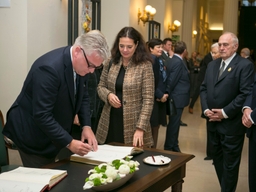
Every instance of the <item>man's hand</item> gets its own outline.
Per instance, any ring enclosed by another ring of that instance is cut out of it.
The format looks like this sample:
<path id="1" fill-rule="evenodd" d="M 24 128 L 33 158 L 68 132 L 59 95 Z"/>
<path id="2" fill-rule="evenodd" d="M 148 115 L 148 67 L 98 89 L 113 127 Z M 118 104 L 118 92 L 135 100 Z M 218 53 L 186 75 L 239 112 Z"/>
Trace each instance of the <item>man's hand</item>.
<path id="1" fill-rule="evenodd" d="M 86 154 L 92 150 L 92 149 L 91 145 L 90 145 L 86 143 L 84 143 L 81 141 L 73 139 L 67 148 L 74 153 L 79 155 L 82 156 L 86 155 Z"/>
<path id="2" fill-rule="evenodd" d="M 84 126 L 83 129 L 81 136 L 81 140 L 83 143 L 86 139 L 87 140 L 89 145 L 91 146 L 91 150 L 96 151 L 98 150 L 98 144 L 95 136 L 91 128 L 92 127 L 86 126 Z"/>
<path id="3" fill-rule="evenodd" d="M 137 128 L 134 134 L 133 139 L 133 146 L 136 147 L 137 146 L 142 147 L 144 145 L 143 140 L 144 131 L 141 129 Z"/>
<path id="4" fill-rule="evenodd" d="M 242 121 L 243 125 L 247 127 L 248 128 L 249 128 L 253 125 L 252 124 L 250 117 L 251 112 L 252 114 L 252 110 L 249 108 L 245 108 L 243 112 Z"/>
<path id="5" fill-rule="evenodd" d="M 211 110 L 207 110 L 205 113 L 205 114 L 209 119 L 209 121 L 222 121 L 220 120 L 224 118 L 222 112 L 222 110 L 220 109 L 213 109 Z"/>

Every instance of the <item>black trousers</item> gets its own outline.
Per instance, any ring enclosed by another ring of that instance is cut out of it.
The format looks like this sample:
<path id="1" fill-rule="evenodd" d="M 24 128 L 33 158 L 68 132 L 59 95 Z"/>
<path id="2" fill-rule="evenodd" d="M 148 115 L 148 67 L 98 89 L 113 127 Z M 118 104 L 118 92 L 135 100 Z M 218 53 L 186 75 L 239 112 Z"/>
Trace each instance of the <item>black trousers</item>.
<path id="1" fill-rule="evenodd" d="M 178 136 L 179 136 L 180 124 L 182 114 L 183 110 L 183 108 L 176 108 L 177 114 L 173 116 L 169 116 L 169 120 L 166 131 L 166 135 L 164 147 L 165 150 L 175 151 L 179 151 Z"/>
<path id="2" fill-rule="evenodd" d="M 249 188 L 250 192 L 256 192 L 256 143 L 253 139 L 249 139 L 249 165 L 248 169 L 249 175 Z"/>
<path id="3" fill-rule="evenodd" d="M 212 156 L 215 169 L 221 188 L 221 192 L 235 192 L 237 184 L 239 173 L 239 168 L 241 159 L 241 155 L 244 141 L 244 134 L 242 135 L 226 135 L 222 134 L 217 131 L 213 132 L 211 131 L 209 132 L 210 142 L 211 142 L 213 147 Z"/>
<path id="4" fill-rule="evenodd" d="M 19 149 L 18 150 L 24 167 L 26 167 L 39 168 L 48 164 L 56 162 L 55 161 L 55 157 L 53 158 L 48 158 L 41 156 L 32 154 L 28 154 Z"/>

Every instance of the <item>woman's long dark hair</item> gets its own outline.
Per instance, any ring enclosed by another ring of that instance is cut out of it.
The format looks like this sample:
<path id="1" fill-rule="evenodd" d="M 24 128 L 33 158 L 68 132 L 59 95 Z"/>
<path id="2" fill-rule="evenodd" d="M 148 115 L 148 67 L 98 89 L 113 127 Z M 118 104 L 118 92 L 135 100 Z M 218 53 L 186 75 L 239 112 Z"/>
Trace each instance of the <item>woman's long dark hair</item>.
<path id="1" fill-rule="evenodd" d="M 120 51 L 119 50 L 119 44 L 120 38 L 125 37 L 127 37 L 133 40 L 135 45 L 137 44 L 137 47 L 132 58 L 133 63 L 137 64 L 142 63 L 144 63 L 148 61 L 152 62 L 152 59 L 150 54 L 147 48 L 144 40 L 142 36 L 137 30 L 132 27 L 123 27 L 117 35 L 115 41 L 111 50 L 111 54 L 113 61 L 113 63 L 117 63 L 120 61 L 121 55 Z"/>

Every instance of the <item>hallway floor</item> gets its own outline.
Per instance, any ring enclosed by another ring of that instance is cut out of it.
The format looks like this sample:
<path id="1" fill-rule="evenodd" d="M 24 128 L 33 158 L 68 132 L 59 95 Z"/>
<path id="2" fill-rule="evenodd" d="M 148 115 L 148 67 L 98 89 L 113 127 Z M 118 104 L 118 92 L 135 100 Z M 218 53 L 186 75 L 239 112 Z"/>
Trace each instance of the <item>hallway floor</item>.
<path id="1" fill-rule="evenodd" d="M 198 100 L 194 107 L 194 114 L 188 113 L 188 108 L 185 108 L 183 114 L 182 121 L 188 124 L 187 128 L 183 126 L 180 127 L 179 141 L 180 148 L 182 152 L 195 155 L 195 158 L 188 162 L 186 168 L 186 176 L 184 179 L 183 192 L 216 192 L 220 191 L 219 185 L 215 171 L 211 161 L 205 161 L 204 158 L 206 155 L 205 151 L 206 145 L 206 136 L 205 119 L 200 118 L 201 111 L 200 104 Z M 248 156 L 248 140 L 246 137 L 245 141 L 240 168 L 239 178 L 236 192 L 248 192 L 248 176 L 247 178 L 248 170 Z M 21 164 L 20 158 L 17 151 L 9 150 L 10 164 Z M 166 127 L 161 127 L 159 131 L 158 148 L 163 149 L 163 146 L 165 138 L 165 133 Z M 169 192 L 172 190 L 168 189 L 164 191 Z"/>

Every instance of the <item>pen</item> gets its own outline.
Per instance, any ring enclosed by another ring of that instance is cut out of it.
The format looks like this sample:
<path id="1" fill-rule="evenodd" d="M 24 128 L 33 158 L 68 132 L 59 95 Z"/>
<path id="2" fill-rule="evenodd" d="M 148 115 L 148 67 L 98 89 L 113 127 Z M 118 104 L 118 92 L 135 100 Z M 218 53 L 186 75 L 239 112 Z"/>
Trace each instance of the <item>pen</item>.
<path id="1" fill-rule="evenodd" d="M 165 161 L 161 160 L 162 163 L 165 163 L 163 162 Z"/>
<path id="2" fill-rule="evenodd" d="M 155 159 L 153 155 L 152 156 L 153 162 L 155 162 Z"/>

